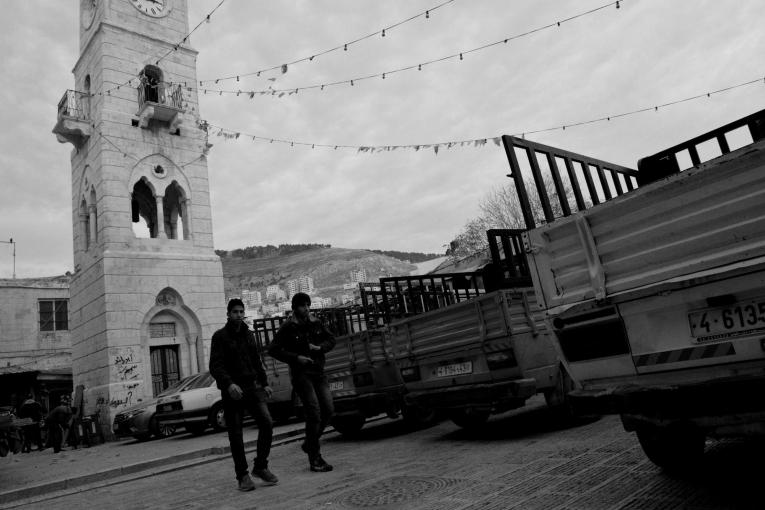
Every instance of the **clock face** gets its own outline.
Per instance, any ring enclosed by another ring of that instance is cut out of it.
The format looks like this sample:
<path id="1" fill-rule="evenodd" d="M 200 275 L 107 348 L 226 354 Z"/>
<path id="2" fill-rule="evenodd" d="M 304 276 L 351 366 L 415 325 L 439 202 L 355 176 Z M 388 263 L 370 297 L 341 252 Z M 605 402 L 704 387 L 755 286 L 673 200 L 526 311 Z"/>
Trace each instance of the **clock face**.
<path id="1" fill-rule="evenodd" d="M 168 0 L 130 0 L 130 3 L 137 9 L 147 15 L 154 17 L 161 17 L 166 15 L 169 10 L 167 6 Z"/>
<path id="2" fill-rule="evenodd" d="M 81 24 L 83 29 L 87 30 L 91 25 L 93 21 L 95 15 L 96 5 L 96 0 L 81 0 L 80 4 L 81 4 L 80 12 L 81 14 Z"/>

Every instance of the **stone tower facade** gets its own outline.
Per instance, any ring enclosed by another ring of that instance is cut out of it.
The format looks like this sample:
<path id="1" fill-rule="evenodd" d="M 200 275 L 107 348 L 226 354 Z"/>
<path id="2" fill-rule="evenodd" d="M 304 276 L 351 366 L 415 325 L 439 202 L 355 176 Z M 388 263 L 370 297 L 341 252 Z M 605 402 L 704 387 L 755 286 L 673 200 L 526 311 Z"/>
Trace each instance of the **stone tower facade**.
<path id="1" fill-rule="evenodd" d="M 71 284 L 70 311 L 74 386 L 83 385 L 85 414 L 100 413 L 100 421 L 107 436 L 115 413 L 152 396 L 185 376 L 206 370 L 211 334 L 226 321 L 221 260 L 214 252 L 206 154 L 209 148 L 206 130 L 200 121 L 196 88 L 196 51 L 189 46 L 187 0 L 80 0 L 80 56 L 74 68 L 75 87 L 62 97 L 54 132 L 62 143 L 71 143 L 73 244 L 75 271 Z"/>

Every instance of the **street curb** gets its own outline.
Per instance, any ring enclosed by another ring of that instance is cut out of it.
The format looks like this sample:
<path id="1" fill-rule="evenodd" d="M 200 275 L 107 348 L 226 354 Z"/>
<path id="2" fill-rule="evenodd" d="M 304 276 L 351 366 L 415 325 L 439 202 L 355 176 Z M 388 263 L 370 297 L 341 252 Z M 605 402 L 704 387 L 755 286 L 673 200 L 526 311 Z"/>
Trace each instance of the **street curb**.
<path id="1" fill-rule="evenodd" d="M 102 471 L 44 483 L 4 492 L 0 492 L 0 505 L 40 495 L 47 492 L 61 491 L 110 479 L 129 475 L 172 464 L 176 464 L 206 457 L 220 456 L 230 453 L 230 446 L 211 447 L 166 457 L 137 462 L 120 467 L 107 469 Z M 274 434 L 273 441 L 282 441 L 303 436 L 305 432 L 301 429 L 297 429 Z M 257 439 L 244 441 L 245 450 L 256 447 Z"/>

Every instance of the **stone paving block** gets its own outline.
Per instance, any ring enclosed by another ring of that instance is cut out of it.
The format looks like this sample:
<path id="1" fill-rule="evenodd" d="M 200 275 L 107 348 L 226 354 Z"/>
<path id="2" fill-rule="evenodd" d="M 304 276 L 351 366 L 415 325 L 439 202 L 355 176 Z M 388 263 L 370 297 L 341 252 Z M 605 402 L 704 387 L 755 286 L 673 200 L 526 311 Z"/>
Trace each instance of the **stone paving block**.
<path id="1" fill-rule="evenodd" d="M 600 452 L 593 452 L 581 455 L 571 460 L 565 462 L 559 466 L 553 468 L 546 471 L 546 474 L 560 476 L 572 476 L 586 469 L 606 460 L 608 454 Z"/>
<path id="2" fill-rule="evenodd" d="M 542 475 L 538 475 L 503 491 L 502 495 L 511 495 L 524 498 L 540 492 L 548 492 L 550 488 L 558 484 L 562 478 L 553 476 Z"/>
<path id="3" fill-rule="evenodd" d="M 637 466 L 643 463 L 646 458 L 641 448 L 632 448 L 617 455 L 607 460 L 604 464 L 618 466 Z"/>
<path id="4" fill-rule="evenodd" d="M 568 501 L 572 500 L 575 496 L 566 494 L 554 493 L 546 493 L 542 494 L 539 494 L 525 500 L 513 506 L 508 507 L 508 509 L 537 510 L 551 510 L 560 506 Z"/>
<path id="5" fill-rule="evenodd" d="M 620 510 L 673 510 L 681 508 L 681 501 L 669 499 L 658 499 L 636 498 L 632 498 L 623 505 L 616 507 Z"/>
<path id="6" fill-rule="evenodd" d="M 622 500 L 639 492 L 652 480 L 652 475 L 646 474 L 627 472 L 587 493 L 583 496 L 566 505 L 568 506 L 584 510 L 597 510 L 610 508 L 618 503 Z"/>
<path id="7" fill-rule="evenodd" d="M 551 488 L 553 492 L 581 494 L 623 473 L 623 470 L 614 469 L 612 466 L 599 465 L 585 470 L 571 477 L 566 478 L 560 483 Z"/>

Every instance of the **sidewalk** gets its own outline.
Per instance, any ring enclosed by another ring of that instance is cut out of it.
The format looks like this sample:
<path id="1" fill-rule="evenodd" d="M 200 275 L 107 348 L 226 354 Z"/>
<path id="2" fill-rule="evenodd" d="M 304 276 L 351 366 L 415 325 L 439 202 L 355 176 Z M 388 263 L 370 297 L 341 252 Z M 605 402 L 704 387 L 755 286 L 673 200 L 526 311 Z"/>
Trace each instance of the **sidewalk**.
<path id="1" fill-rule="evenodd" d="M 54 491 L 64 490 L 121 477 L 131 476 L 138 478 L 169 470 L 177 469 L 217 460 L 230 454 L 226 432 L 217 433 L 209 432 L 201 436 L 180 433 L 165 439 L 140 442 L 130 439 L 98 445 L 89 448 L 67 449 L 55 455 L 51 447 L 41 452 L 36 451 L 26 454 L 12 454 L 0 459 L 0 505 Z M 292 422 L 288 424 L 275 426 L 273 444 L 277 445 L 295 441 L 303 437 L 304 422 Z M 253 424 L 245 425 L 244 436 L 246 452 L 254 451 L 257 438 L 257 428 Z"/>

